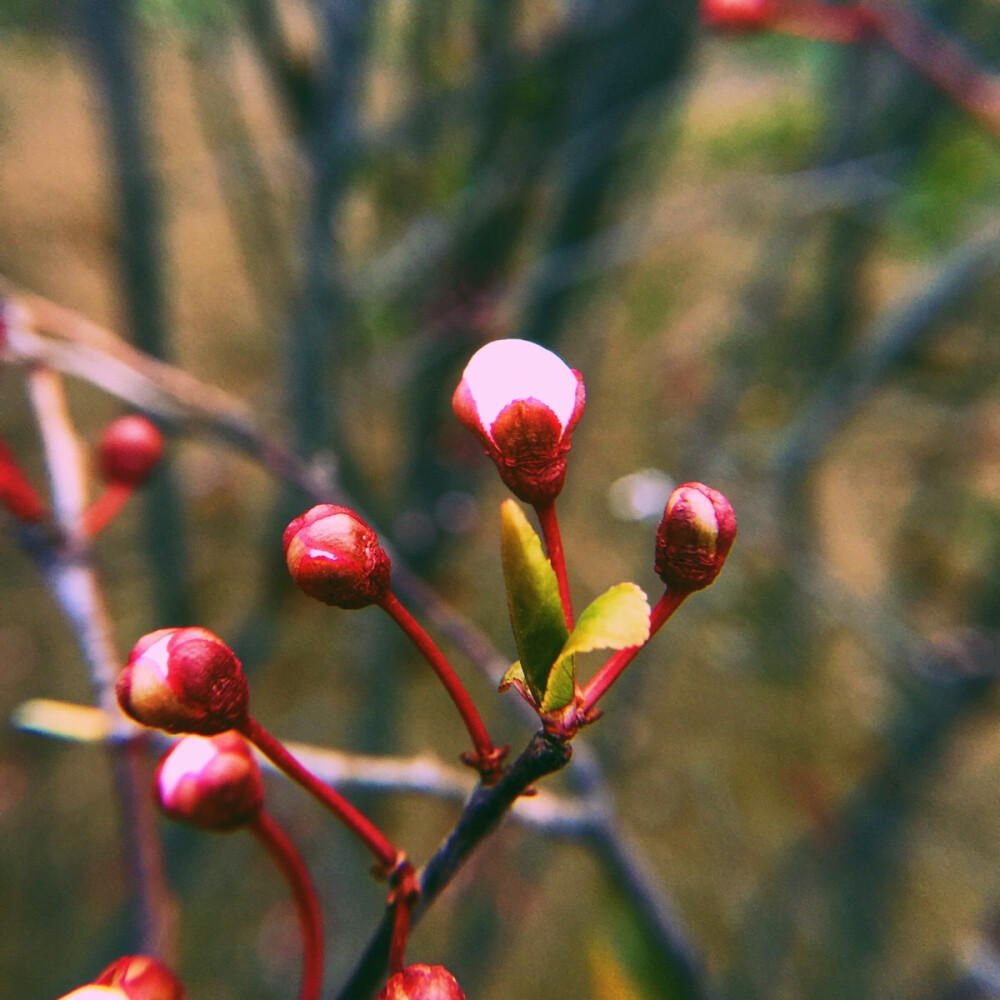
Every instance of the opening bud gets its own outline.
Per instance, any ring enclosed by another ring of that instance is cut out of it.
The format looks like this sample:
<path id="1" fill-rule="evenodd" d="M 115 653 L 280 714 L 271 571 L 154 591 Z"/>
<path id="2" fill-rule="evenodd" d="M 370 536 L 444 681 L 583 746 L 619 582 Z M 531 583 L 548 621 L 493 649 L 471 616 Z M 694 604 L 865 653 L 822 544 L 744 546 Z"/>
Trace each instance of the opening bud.
<path id="1" fill-rule="evenodd" d="M 391 976 L 383 989 L 378 995 L 377 1000 L 465 1000 L 465 995 L 454 977 L 444 966 L 438 965 L 414 964 Z"/>
<path id="2" fill-rule="evenodd" d="M 158 960 L 144 956 L 125 956 L 108 966 L 95 980 L 96 985 L 109 987 L 117 995 L 118 991 L 130 1000 L 184 1000 L 185 992 L 181 982 L 168 967 Z"/>
<path id="3" fill-rule="evenodd" d="M 585 390 L 581 375 L 552 352 L 536 344 L 518 339 L 506 339 L 489 342 L 471 357 L 453 397 L 453 408 L 459 420 L 477 436 L 508 488 L 525 503 L 540 504 L 554 500 L 562 490 L 571 435 L 585 407 Z"/>
<path id="4" fill-rule="evenodd" d="M 116 419 L 107 426 L 98 445 L 97 456 L 101 476 L 106 482 L 134 486 L 138 486 L 147 479 L 161 459 L 164 445 L 162 434 L 152 421 L 141 415 L 130 415 Z"/>
<path id="5" fill-rule="evenodd" d="M 160 629 L 144 636 L 136 643 L 116 684 L 116 695 L 122 710 L 139 723 L 174 733 L 214 734 L 236 728 L 246 720 L 249 701 L 249 690 L 241 664 L 231 649 L 215 634 L 202 627 Z"/>
<path id="6" fill-rule="evenodd" d="M 155 774 L 154 791 L 159 806 L 169 817 L 204 830 L 226 832 L 245 826 L 256 818 L 263 804 L 264 788 L 259 766 L 247 741 L 239 733 L 228 731 L 211 737 L 187 736 L 176 743 L 162 759 Z"/>
<path id="7" fill-rule="evenodd" d="M 656 535 L 655 570 L 665 584 L 677 590 L 694 591 L 706 587 L 713 582 L 721 570 L 735 537 L 737 528 L 735 515 L 729 502 L 723 494 L 701 483 L 685 483 L 675 489 L 668 500 Z"/>
<path id="8" fill-rule="evenodd" d="M 356 513 L 347 507 L 331 504 L 319 504 L 293 520 L 283 533 L 283 545 L 288 568 L 297 585 L 307 594 L 329 605 L 347 609 L 358 609 L 381 601 L 389 592 L 391 566 L 389 557 L 379 544 L 376 534 Z"/>

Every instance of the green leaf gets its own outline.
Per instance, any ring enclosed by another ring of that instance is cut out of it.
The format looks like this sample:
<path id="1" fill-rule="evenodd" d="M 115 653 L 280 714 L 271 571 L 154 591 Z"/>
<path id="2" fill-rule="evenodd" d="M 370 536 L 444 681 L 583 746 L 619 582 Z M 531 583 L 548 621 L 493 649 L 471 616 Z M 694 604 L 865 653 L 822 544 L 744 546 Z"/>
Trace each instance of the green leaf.
<path id="1" fill-rule="evenodd" d="M 506 500 L 501 506 L 501 555 L 511 623 L 524 677 L 536 703 L 541 704 L 549 683 L 549 675 L 569 636 L 562 609 L 555 572 L 543 551 L 541 541 L 528 522 L 520 507 L 512 500 Z"/>
<path id="2" fill-rule="evenodd" d="M 507 690 L 512 684 L 518 683 L 526 685 L 526 679 L 520 661 L 515 661 L 505 672 L 498 686 L 498 691 L 503 692 Z"/>
<path id="3" fill-rule="evenodd" d="M 561 650 L 551 671 L 540 705 L 541 712 L 558 711 L 573 699 L 576 654 L 599 649 L 621 649 L 645 643 L 649 637 L 649 621 L 650 609 L 644 592 L 633 583 L 623 583 L 614 586 L 594 600 L 583 612 Z"/>

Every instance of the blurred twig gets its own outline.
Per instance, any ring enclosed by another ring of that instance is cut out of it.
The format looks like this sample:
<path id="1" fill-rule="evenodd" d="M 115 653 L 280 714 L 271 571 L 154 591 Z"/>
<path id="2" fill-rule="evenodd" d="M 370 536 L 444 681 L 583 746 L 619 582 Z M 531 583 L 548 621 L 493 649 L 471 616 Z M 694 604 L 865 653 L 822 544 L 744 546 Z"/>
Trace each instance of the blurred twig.
<path id="1" fill-rule="evenodd" d="M 57 538 L 52 542 L 41 529 L 21 528 L 22 540 L 67 619 L 88 668 L 100 709 L 110 727 L 109 753 L 120 809 L 123 848 L 130 884 L 139 911 L 140 947 L 145 953 L 171 959 L 175 946 L 176 912 L 164 879 L 159 839 L 154 826 L 152 806 L 146 790 L 142 756 L 137 751 L 144 736 L 118 710 L 114 694 L 114 682 L 121 662 L 113 643 L 111 625 L 103 593 L 90 559 L 89 545 L 80 532 L 82 510 L 86 500 L 83 456 L 67 410 L 60 375 L 37 365 L 28 370 L 30 396 L 40 428 L 51 485 Z"/>

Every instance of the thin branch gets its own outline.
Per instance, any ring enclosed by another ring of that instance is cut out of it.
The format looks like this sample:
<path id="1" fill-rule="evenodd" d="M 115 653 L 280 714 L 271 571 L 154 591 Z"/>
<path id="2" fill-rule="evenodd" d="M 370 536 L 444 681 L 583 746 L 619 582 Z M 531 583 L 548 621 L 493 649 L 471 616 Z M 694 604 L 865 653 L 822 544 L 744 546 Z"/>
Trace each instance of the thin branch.
<path id="1" fill-rule="evenodd" d="M 161 849 L 155 830 L 140 757 L 133 750 L 140 731 L 119 713 L 114 696 L 114 682 L 121 659 L 114 646 L 107 607 L 81 531 L 82 514 L 86 498 L 83 455 L 67 410 L 61 379 L 51 370 L 35 367 L 29 370 L 29 395 L 38 420 L 51 484 L 54 516 L 61 535 L 58 547 L 51 546 L 40 532 L 24 529 L 34 543 L 27 548 L 68 621 L 91 676 L 100 709 L 108 723 L 112 737 L 108 745 L 115 785 L 121 809 L 123 846 L 130 884 L 140 908 L 142 947 L 147 954 L 160 955 L 169 961 L 174 950 L 175 910 L 163 876 Z"/>
<path id="2" fill-rule="evenodd" d="M 552 741 L 543 733 L 538 733 L 498 783 L 488 788 L 480 785 L 473 794 L 452 832 L 420 873 L 421 897 L 412 914 L 414 925 L 460 870 L 471 854 L 496 827 L 518 798 L 538 780 L 566 766 L 571 756 L 570 746 Z M 388 911 L 376 930 L 350 980 L 338 996 L 338 1000 L 366 1000 L 386 973 L 394 916 Z"/>

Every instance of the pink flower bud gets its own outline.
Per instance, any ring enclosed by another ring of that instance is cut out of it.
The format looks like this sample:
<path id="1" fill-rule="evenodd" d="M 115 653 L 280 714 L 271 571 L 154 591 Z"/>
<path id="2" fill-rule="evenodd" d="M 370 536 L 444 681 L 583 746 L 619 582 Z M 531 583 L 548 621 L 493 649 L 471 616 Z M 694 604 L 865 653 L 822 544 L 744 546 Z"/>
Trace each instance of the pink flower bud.
<path id="1" fill-rule="evenodd" d="M 163 450 L 163 438 L 157 427 L 145 417 L 140 415 L 130 415 L 116 419 L 105 429 L 98 447 L 98 462 L 102 478 L 107 482 L 119 483 L 131 486 L 138 486 L 148 478 L 160 460 Z"/>
<path id="2" fill-rule="evenodd" d="M 465 994 L 451 973 L 442 965 L 414 964 L 391 976 L 376 1000 L 465 1000 Z"/>
<path id="3" fill-rule="evenodd" d="M 349 609 L 358 609 L 379 601 L 389 592 L 390 560 L 379 543 L 375 532 L 354 512 L 346 507 L 330 504 L 320 504 L 293 520 L 283 533 L 283 545 L 288 568 L 297 585 L 307 594 L 329 605 Z"/>
<path id="4" fill-rule="evenodd" d="M 532 504 L 550 502 L 561 492 L 566 474 L 566 455 L 570 447 L 571 434 L 584 410 L 585 392 L 582 377 L 555 354 L 534 343 L 517 339 L 507 339 L 490 342 L 473 355 L 453 396 L 453 408 L 459 420 L 477 436 L 489 457 L 494 461 L 505 484 L 519 499 Z"/>
<path id="5" fill-rule="evenodd" d="M 211 737 L 187 736 L 176 743 L 161 760 L 155 775 L 154 790 L 158 804 L 169 817 L 205 830 L 224 832 L 247 825 L 258 815 L 263 803 L 264 789 L 259 766 L 247 741 L 236 732 L 229 731 Z"/>
<path id="6" fill-rule="evenodd" d="M 145 635 L 135 645 L 116 685 L 117 699 L 123 711 L 141 724 L 173 732 L 210 735 L 238 727 L 246 719 L 249 700 L 249 690 L 241 664 L 231 649 L 213 633 L 201 627 L 161 629 Z"/>
<path id="7" fill-rule="evenodd" d="M 115 991 L 119 991 L 130 1000 L 184 1000 L 185 991 L 180 981 L 167 966 L 155 959 L 144 956 L 125 956 L 108 966 L 95 980 L 95 985 L 108 987 Z"/>
<path id="8" fill-rule="evenodd" d="M 702 24 L 707 27 L 724 30 L 743 31 L 766 27 L 774 20 L 778 13 L 778 3 L 774 0 L 701 0 L 700 17 Z"/>
<path id="9" fill-rule="evenodd" d="M 665 584 L 678 590 L 693 591 L 706 587 L 713 582 L 721 570 L 735 537 L 737 528 L 735 515 L 729 501 L 719 492 L 700 483 L 685 483 L 675 489 L 668 500 L 656 535 L 655 570 Z"/>
<path id="10" fill-rule="evenodd" d="M 131 1000 L 127 993 L 118 988 L 100 985 L 89 984 L 78 988 L 63 996 L 58 1000 Z"/>

